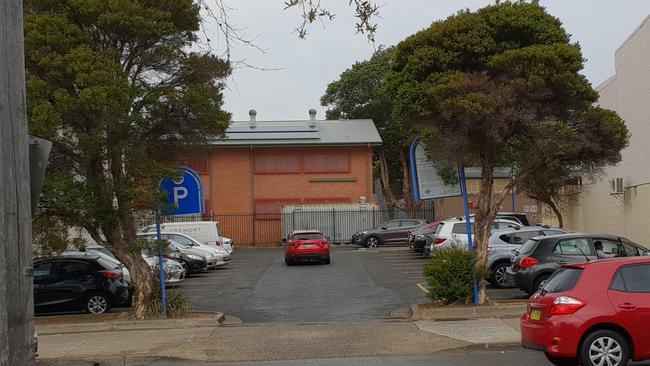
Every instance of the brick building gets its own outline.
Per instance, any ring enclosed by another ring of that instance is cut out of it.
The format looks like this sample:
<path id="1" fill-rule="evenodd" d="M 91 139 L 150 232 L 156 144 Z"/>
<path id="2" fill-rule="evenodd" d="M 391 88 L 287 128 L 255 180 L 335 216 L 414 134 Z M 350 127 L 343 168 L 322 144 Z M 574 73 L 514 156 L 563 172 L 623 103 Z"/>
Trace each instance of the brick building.
<path id="1" fill-rule="evenodd" d="M 351 203 L 358 202 L 362 196 L 370 201 L 373 193 L 373 147 L 380 145 L 382 141 L 372 120 L 317 120 L 315 110 L 310 110 L 310 119 L 298 121 L 257 121 L 256 111 L 250 111 L 250 121 L 232 122 L 224 138 L 212 141 L 210 151 L 204 155 L 188 159 L 185 163 L 198 171 L 202 178 L 206 189 L 206 218 L 219 221 L 223 232 L 241 244 L 277 244 L 281 237 L 280 211 L 284 205 L 295 204 Z"/>

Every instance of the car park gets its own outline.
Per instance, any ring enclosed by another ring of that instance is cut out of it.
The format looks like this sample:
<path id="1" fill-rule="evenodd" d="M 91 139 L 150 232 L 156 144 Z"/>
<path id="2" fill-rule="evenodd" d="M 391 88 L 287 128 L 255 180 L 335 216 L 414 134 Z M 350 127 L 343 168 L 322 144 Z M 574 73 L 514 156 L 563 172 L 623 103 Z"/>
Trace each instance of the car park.
<path id="1" fill-rule="evenodd" d="M 35 261 L 33 266 L 34 286 L 34 299 L 35 313 L 44 312 L 54 310 L 81 310 L 94 314 L 100 314 L 110 311 L 111 307 L 128 304 L 129 298 L 129 289 L 127 284 L 123 281 L 121 269 L 98 255 L 71 255 L 39 259 Z"/>
<path id="2" fill-rule="evenodd" d="M 468 238 L 466 221 L 462 218 L 455 218 L 440 222 L 433 234 L 428 236 L 424 251 L 425 255 L 431 255 L 433 251 L 455 246 L 455 247 L 468 248 Z M 491 226 L 492 230 L 501 230 L 521 228 L 523 225 L 516 221 L 500 218 L 494 220 Z M 474 224 L 474 218 L 470 217 L 470 224 Z"/>
<path id="3" fill-rule="evenodd" d="M 351 240 L 352 244 L 355 244 L 373 248 L 385 244 L 403 244 L 407 241 L 407 236 L 410 231 L 414 231 L 427 224 L 427 220 L 417 219 L 398 219 L 386 222 L 377 228 L 361 231 L 354 234 Z"/>
<path id="4" fill-rule="evenodd" d="M 438 222 L 432 222 L 434 223 L 427 224 L 419 228 L 408 233 L 408 238 L 407 242 L 411 251 L 418 253 L 423 253 L 426 242 L 427 235 L 432 235 L 436 230 L 436 229 L 439 224 Z"/>
<path id="5" fill-rule="evenodd" d="M 566 264 L 556 270 L 542 288 L 529 299 L 527 310 L 520 320 L 522 346 L 527 348 L 543 351 L 551 362 L 557 365 L 610 366 L 626 366 L 630 360 L 639 361 L 650 359 L 650 333 L 647 328 L 650 323 L 650 258 L 646 256 L 608 259 L 578 263 Z"/>
<path id="6" fill-rule="evenodd" d="M 642 246 L 622 237 L 604 234 L 593 234 L 573 233 L 532 238 L 523 244 L 511 261 L 511 265 L 507 270 L 508 278 L 511 285 L 533 295 L 540 286 L 556 269 L 565 264 L 599 259 L 594 243 L 599 243 L 603 246 L 604 254 L 622 257 L 650 255 L 650 251 Z"/>
<path id="7" fill-rule="evenodd" d="M 516 251 L 528 240 L 534 237 L 567 233 L 565 230 L 558 228 L 551 228 L 547 226 L 522 226 L 524 227 L 514 229 L 494 231 L 489 239 L 488 246 L 488 268 L 490 272 L 490 281 L 492 285 L 498 288 L 506 288 L 510 286 L 507 274 L 507 268 L 511 265 L 511 261 L 514 256 Z"/>
<path id="8" fill-rule="evenodd" d="M 234 247 L 234 241 L 221 235 L 222 234 L 218 221 L 187 221 L 185 222 L 170 222 L 161 224 L 161 230 L 170 233 L 180 233 L 190 235 L 202 244 L 221 247 L 226 250 L 229 255 L 232 254 Z M 149 233 L 155 233 L 157 229 L 152 225 L 143 230 Z"/>
<path id="9" fill-rule="evenodd" d="M 231 259 L 231 255 L 222 247 L 202 243 L 198 240 L 190 235 L 176 232 L 161 232 L 161 237 L 174 242 L 180 245 L 194 250 L 198 250 L 205 254 L 204 255 L 209 258 L 209 263 L 208 267 L 211 268 L 222 266 L 228 264 Z M 150 233 L 138 234 L 156 237 L 156 234 Z"/>
<path id="10" fill-rule="evenodd" d="M 325 264 L 330 264 L 330 247 L 328 239 L 319 231 L 315 230 L 302 230 L 292 232 L 287 239 L 284 239 L 285 245 L 285 264 L 292 265 L 297 262 L 302 261 L 319 261 Z"/>

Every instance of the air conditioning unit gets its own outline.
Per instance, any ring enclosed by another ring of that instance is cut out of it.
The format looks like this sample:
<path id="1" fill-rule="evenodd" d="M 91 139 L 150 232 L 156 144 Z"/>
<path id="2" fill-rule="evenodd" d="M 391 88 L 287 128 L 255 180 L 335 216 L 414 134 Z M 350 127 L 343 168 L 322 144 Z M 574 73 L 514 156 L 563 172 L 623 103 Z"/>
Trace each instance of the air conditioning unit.
<path id="1" fill-rule="evenodd" d="M 610 180 L 610 194 L 613 195 L 619 195 L 624 194 L 625 190 L 623 183 L 623 178 L 619 177 L 615 178 Z"/>

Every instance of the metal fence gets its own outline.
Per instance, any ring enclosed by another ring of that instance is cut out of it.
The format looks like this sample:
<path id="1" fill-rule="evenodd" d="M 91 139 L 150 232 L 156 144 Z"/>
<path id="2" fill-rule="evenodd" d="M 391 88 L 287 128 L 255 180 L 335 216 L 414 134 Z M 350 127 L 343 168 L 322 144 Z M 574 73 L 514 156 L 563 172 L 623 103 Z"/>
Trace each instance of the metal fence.
<path id="1" fill-rule="evenodd" d="M 388 220 L 407 218 L 415 218 L 433 220 L 433 210 L 425 210 L 404 211 L 400 210 L 349 210 L 343 211 L 331 209 L 333 210 L 275 213 L 237 213 L 183 216 L 167 216 L 161 217 L 161 222 L 210 221 L 218 221 L 222 235 L 233 239 L 238 247 L 277 247 L 282 245 L 282 239 L 293 230 L 309 229 L 320 230 L 332 243 L 341 244 L 349 243 L 353 234 L 359 231 L 377 227 Z M 142 229 L 155 223 L 153 214 L 145 213 L 137 216 L 137 226 Z"/>

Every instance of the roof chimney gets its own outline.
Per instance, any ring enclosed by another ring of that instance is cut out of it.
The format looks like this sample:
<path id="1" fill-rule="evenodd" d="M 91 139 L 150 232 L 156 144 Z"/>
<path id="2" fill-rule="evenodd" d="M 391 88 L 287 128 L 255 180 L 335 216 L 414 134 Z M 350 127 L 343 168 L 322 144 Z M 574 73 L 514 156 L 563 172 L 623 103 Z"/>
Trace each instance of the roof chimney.
<path id="1" fill-rule="evenodd" d="M 316 127 L 316 117 L 317 111 L 314 109 L 310 109 L 309 112 L 310 118 L 309 123 L 309 127 L 314 128 Z"/>
<path id="2" fill-rule="evenodd" d="M 249 124 L 250 128 L 255 128 L 256 126 L 256 117 L 257 113 L 254 109 L 250 109 L 252 110 L 249 110 L 249 118 L 250 116 Z"/>

